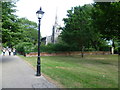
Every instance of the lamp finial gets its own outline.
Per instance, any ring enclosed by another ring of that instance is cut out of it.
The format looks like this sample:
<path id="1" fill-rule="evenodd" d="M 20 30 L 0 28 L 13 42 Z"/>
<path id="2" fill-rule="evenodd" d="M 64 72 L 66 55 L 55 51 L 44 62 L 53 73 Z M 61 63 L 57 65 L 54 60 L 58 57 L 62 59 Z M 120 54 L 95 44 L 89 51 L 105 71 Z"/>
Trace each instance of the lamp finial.
<path id="1" fill-rule="evenodd" d="M 41 10 L 42 10 L 41 6 L 40 9 Z"/>

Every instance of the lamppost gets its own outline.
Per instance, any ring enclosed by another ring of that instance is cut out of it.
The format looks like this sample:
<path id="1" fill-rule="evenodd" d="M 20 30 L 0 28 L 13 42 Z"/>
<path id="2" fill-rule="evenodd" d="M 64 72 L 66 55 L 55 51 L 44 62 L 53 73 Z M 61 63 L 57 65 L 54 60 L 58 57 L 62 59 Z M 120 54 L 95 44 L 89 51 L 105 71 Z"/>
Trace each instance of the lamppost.
<path id="1" fill-rule="evenodd" d="M 38 24 L 38 52 L 37 65 L 37 72 L 36 76 L 41 76 L 41 66 L 40 63 L 41 65 L 40 56 L 40 46 L 41 42 L 40 37 L 41 33 L 40 35 L 40 25 L 41 19 L 44 13 L 42 10 L 41 6 L 40 8 L 41 9 L 36 12 L 38 19 L 39 23 Z"/>

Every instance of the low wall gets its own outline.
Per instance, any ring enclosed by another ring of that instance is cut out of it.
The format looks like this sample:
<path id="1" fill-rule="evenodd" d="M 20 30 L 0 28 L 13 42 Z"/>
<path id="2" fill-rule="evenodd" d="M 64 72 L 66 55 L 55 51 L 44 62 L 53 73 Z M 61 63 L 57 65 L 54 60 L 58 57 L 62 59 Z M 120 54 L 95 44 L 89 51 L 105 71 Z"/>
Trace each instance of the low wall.
<path id="1" fill-rule="evenodd" d="M 55 53 L 49 53 L 43 52 L 45 53 L 40 53 L 41 56 L 63 56 L 76 55 L 81 55 L 81 52 L 69 52 Z M 107 55 L 112 53 L 108 51 L 95 51 L 93 52 L 84 52 L 84 55 Z M 26 54 L 26 57 L 37 56 L 39 54 L 35 52 L 30 52 L 32 53 Z"/>

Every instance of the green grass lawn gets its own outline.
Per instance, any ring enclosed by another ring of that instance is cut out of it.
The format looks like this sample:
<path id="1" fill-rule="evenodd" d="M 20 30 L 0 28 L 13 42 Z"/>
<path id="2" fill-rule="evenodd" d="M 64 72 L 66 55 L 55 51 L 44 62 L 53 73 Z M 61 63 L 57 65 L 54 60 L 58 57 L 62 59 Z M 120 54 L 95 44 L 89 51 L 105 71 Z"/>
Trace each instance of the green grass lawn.
<path id="1" fill-rule="evenodd" d="M 82 56 L 43 56 L 41 57 L 42 73 L 43 73 L 48 76 L 52 79 L 56 81 L 62 85 L 66 88 L 118 88 L 118 56 L 116 55 L 89 55 L 82 58 L 80 57 Z M 25 60 L 31 64 L 36 68 L 37 57 L 21 57 Z"/>

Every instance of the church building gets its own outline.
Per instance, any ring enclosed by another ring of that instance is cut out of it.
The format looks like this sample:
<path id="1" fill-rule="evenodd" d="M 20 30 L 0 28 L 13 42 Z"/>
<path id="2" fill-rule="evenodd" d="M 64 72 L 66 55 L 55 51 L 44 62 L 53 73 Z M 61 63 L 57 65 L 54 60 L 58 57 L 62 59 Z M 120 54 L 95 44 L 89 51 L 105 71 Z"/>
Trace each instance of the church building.
<path id="1" fill-rule="evenodd" d="M 41 41 L 46 45 L 49 43 L 53 43 L 54 44 L 58 42 L 58 37 L 60 34 L 61 33 L 60 26 L 58 23 L 57 19 L 57 15 L 56 14 L 55 21 L 55 22 L 52 29 L 52 35 L 51 36 L 47 36 L 42 38 Z"/>

